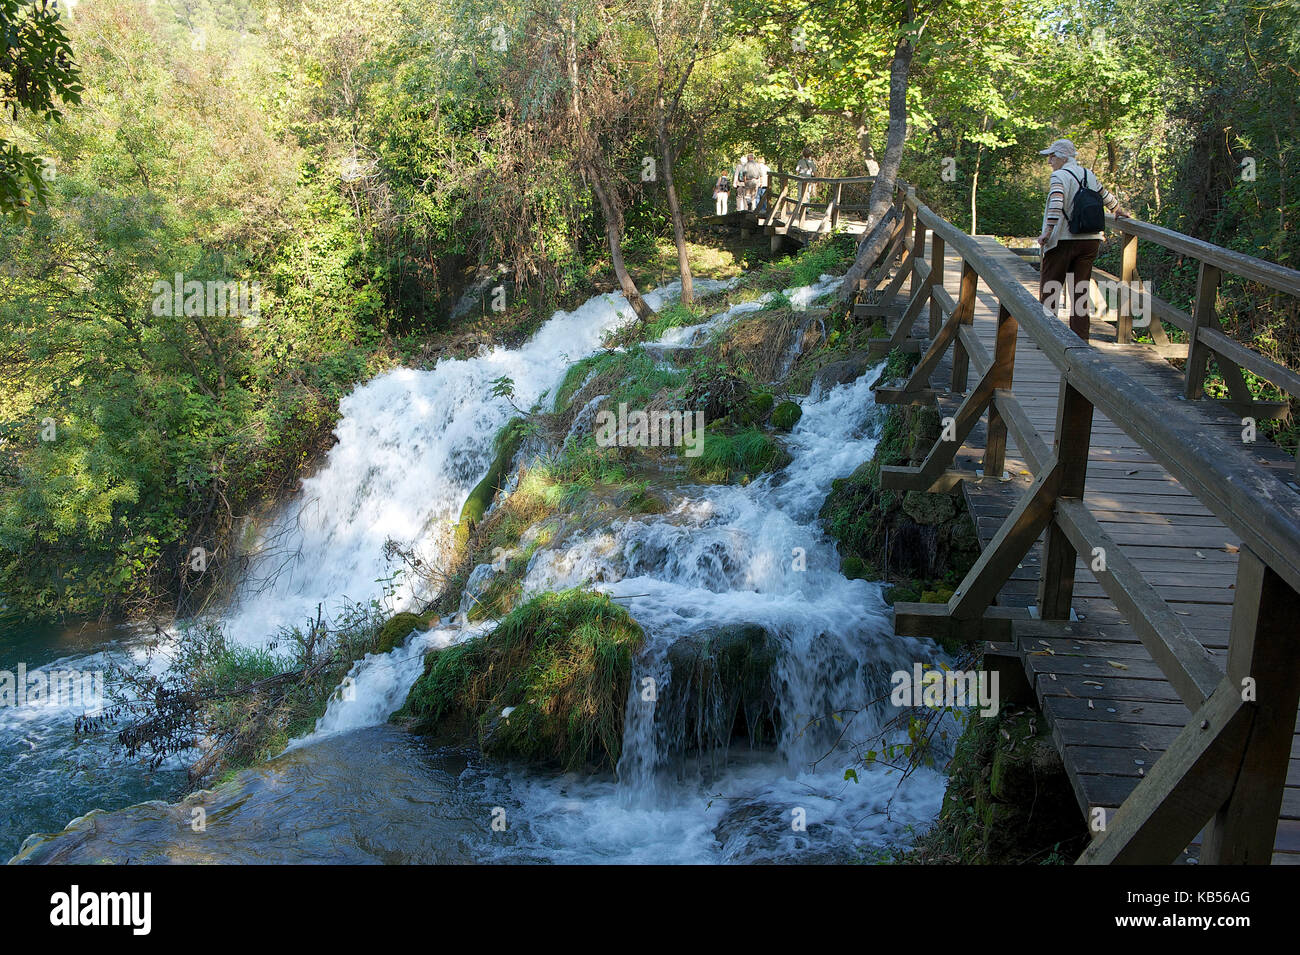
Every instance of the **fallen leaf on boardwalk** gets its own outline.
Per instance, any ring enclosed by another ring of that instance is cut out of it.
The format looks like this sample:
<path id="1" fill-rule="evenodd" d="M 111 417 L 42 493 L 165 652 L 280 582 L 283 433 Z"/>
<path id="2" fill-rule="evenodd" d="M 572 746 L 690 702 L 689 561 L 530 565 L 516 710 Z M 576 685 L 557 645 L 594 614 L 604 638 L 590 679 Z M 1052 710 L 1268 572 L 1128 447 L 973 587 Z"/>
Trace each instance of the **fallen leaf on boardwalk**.
<path id="1" fill-rule="evenodd" d="M 1055 673 L 1051 673 L 1052 674 L 1048 674 L 1053 681 L 1057 681 L 1057 676 Z"/>
<path id="2" fill-rule="evenodd" d="M 1234 545 L 1224 543 L 1224 549 L 1227 553 L 1234 554 L 1239 552 L 1239 547 Z"/>
<path id="3" fill-rule="evenodd" d="M 1094 681 L 1083 681 L 1084 685 L 1092 686 L 1100 688 L 1104 686 L 1102 683 Z"/>
<path id="4" fill-rule="evenodd" d="M 1203 553 L 1198 550 L 1199 551 L 1195 551 L 1195 554 L 1198 558 L 1203 559 L 1207 559 Z"/>
<path id="5" fill-rule="evenodd" d="M 1113 667 L 1123 670 L 1127 670 L 1128 666 L 1118 662 L 1110 660 L 1106 662 Z"/>
<path id="6" fill-rule="evenodd" d="M 1126 472 L 1127 475 L 1133 475 L 1139 473 L 1138 469 L 1133 469 Z"/>
<path id="7" fill-rule="evenodd" d="M 1090 698 L 1087 701 L 1087 705 L 1089 709 L 1095 709 L 1093 702 Z"/>

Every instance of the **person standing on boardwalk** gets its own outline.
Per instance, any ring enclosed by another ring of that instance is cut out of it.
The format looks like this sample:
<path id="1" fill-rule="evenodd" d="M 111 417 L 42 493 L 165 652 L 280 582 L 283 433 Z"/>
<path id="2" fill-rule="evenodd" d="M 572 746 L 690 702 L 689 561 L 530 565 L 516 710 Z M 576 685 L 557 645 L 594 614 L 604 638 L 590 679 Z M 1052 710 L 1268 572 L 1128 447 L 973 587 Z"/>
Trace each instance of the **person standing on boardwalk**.
<path id="1" fill-rule="evenodd" d="M 749 211 L 755 211 L 758 205 L 757 198 L 762 174 L 760 166 L 752 154 L 747 154 L 743 169 L 743 187 L 742 194 L 744 198 L 744 208 Z"/>
<path id="2" fill-rule="evenodd" d="M 716 181 L 713 193 L 715 200 L 715 214 L 719 216 L 726 216 L 728 212 L 728 203 L 732 180 L 724 172 Z"/>
<path id="3" fill-rule="evenodd" d="M 755 208 L 764 203 L 767 195 L 769 182 L 770 168 L 765 160 L 758 160 L 759 172 L 759 186 L 756 198 L 756 203 Z"/>
<path id="4" fill-rule="evenodd" d="M 1127 217 L 1118 200 L 1103 187 L 1092 171 L 1077 163 L 1077 149 L 1071 141 L 1059 138 L 1039 154 L 1047 156 L 1052 169 L 1042 231 L 1038 239 L 1042 252 L 1040 271 L 1040 300 L 1055 314 L 1064 292 L 1069 303 L 1069 326 L 1081 338 L 1088 341 L 1090 320 L 1090 284 L 1093 265 L 1105 231 L 1104 209 L 1110 209 L 1117 217 Z"/>

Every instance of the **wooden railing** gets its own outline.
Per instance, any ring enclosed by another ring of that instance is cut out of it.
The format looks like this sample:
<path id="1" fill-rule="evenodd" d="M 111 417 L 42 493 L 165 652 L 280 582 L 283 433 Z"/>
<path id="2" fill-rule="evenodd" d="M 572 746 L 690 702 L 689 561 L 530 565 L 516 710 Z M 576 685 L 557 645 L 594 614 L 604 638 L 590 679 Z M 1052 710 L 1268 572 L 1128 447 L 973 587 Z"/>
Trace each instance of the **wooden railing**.
<path id="1" fill-rule="evenodd" d="M 1160 226 L 1130 218 L 1108 217 L 1108 225 L 1121 236 L 1121 267 L 1119 276 L 1095 267 L 1092 300 L 1094 317 L 1115 324 L 1118 343 L 1132 343 L 1134 327 L 1147 330 L 1152 339 L 1151 347 L 1168 360 L 1185 361 L 1184 397 L 1193 400 L 1205 398 L 1204 385 L 1209 361 L 1212 356 L 1229 394 L 1223 402 L 1237 414 L 1260 420 L 1277 418 L 1290 414 L 1290 401 L 1257 400 L 1251 391 L 1242 372 L 1247 371 L 1272 384 L 1285 396 L 1300 397 L 1300 373 L 1227 336 L 1217 317 L 1216 300 L 1224 275 L 1235 275 L 1286 295 L 1300 299 L 1300 271 L 1222 248 Z M 1143 290 L 1137 264 L 1140 238 L 1196 262 L 1198 271 L 1195 300 L 1190 314 L 1170 304 L 1151 289 Z M 1102 296 L 1096 284 L 1098 275 L 1119 289 L 1118 309 L 1110 309 L 1110 297 Z M 1162 323 L 1168 323 L 1186 334 L 1187 342 L 1171 342 Z M 1300 457 L 1297 453 L 1296 475 L 1300 478 Z M 1136 324 L 1137 311 L 1146 312 Z"/>
<path id="2" fill-rule="evenodd" d="M 876 288 L 910 282 L 908 300 L 900 315 L 881 303 L 858 307 L 899 318 L 889 344 L 906 341 L 921 314 L 929 312 L 930 340 L 907 382 L 876 385 L 880 403 L 927 403 L 935 398 L 930 382 L 943 356 L 952 349 L 951 391 L 965 395 L 948 429 L 918 467 L 884 467 L 880 473 L 883 488 L 942 492 L 962 481 L 997 480 L 1003 473 L 1008 433 L 1033 472 L 1034 480 L 946 604 L 895 604 L 895 628 L 902 635 L 1007 640 L 1019 611 L 990 605 L 1045 530 L 1037 608 L 1042 621 L 1069 620 L 1077 555 L 1105 553 L 1105 569 L 1094 574 L 1193 715 L 1180 735 L 1139 784 L 1081 858 L 1083 862 L 1172 862 L 1208 823 L 1202 850 L 1204 861 L 1268 863 L 1271 856 L 1300 693 L 1296 620 L 1300 620 L 1300 492 L 1260 468 L 1244 448 L 1199 427 L 1193 405 L 1157 394 L 1118 369 L 1106 354 L 1082 341 L 977 242 L 917 200 L 914 191 L 899 191 L 894 243 L 883 262 L 897 264 L 899 271 Z M 1132 437 L 1241 539 L 1225 674 L 1186 625 L 1128 559 L 1083 502 L 1095 408 Z M 1290 291 L 1289 271 L 1132 220 L 1124 221 L 1126 272 L 1132 280 L 1137 236 L 1200 257 L 1202 281 L 1193 327 L 1195 355 L 1206 349 L 1252 368 L 1264 360 L 1215 332 L 1208 303 L 1220 273 L 1227 270 Z M 1053 447 L 1040 437 L 1014 392 L 1016 339 L 1022 328 L 1059 371 L 1062 381 Z M 996 346 L 991 356 L 971 326 L 981 281 L 998 301 Z M 954 456 L 986 413 L 987 437 L 982 473 L 953 469 Z M 945 250 L 961 257 L 960 287 L 956 299 L 942 286 Z"/>
<path id="3" fill-rule="evenodd" d="M 875 181 L 875 177 L 810 177 L 773 171 L 769 175 L 769 179 L 781 182 L 782 187 L 775 201 L 768 201 L 764 224 L 787 228 L 793 226 L 814 234 L 834 232 L 838 228 L 841 214 L 861 213 L 865 220 L 870 190 Z M 807 217 L 822 190 L 825 186 L 826 206 L 812 227 L 807 224 Z M 783 218 L 788 211 L 789 219 Z"/>

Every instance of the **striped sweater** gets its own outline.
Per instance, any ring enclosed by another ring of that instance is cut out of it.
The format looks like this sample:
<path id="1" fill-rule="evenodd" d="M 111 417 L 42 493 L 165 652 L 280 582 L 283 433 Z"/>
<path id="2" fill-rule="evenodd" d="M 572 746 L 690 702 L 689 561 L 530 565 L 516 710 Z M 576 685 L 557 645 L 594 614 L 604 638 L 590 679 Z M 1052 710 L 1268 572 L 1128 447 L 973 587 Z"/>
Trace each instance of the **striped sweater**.
<path id="1" fill-rule="evenodd" d="M 1120 209 L 1119 200 L 1105 189 L 1092 171 L 1081 166 L 1074 160 L 1070 160 L 1066 165 L 1052 173 L 1043 221 L 1043 234 L 1048 237 L 1043 246 L 1044 251 L 1051 249 L 1061 240 L 1074 239 L 1104 239 L 1104 232 L 1076 234 L 1071 231 L 1065 210 L 1071 209 L 1074 197 L 1083 183 L 1097 191 L 1106 207 L 1113 213 Z"/>

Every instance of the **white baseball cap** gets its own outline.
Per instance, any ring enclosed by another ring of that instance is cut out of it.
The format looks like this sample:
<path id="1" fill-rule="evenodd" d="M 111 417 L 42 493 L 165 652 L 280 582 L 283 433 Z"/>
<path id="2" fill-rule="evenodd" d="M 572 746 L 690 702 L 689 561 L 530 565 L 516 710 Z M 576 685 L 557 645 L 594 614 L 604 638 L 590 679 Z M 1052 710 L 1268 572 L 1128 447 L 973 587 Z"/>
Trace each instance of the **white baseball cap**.
<path id="1" fill-rule="evenodd" d="M 1048 147 L 1040 151 L 1040 155 L 1044 155 L 1048 156 L 1055 155 L 1065 159 L 1072 159 L 1077 157 L 1077 150 L 1073 143 L 1067 139 L 1058 139 Z"/>

